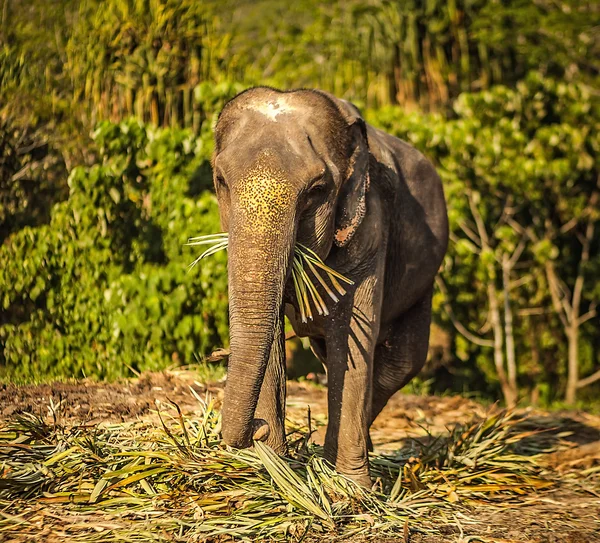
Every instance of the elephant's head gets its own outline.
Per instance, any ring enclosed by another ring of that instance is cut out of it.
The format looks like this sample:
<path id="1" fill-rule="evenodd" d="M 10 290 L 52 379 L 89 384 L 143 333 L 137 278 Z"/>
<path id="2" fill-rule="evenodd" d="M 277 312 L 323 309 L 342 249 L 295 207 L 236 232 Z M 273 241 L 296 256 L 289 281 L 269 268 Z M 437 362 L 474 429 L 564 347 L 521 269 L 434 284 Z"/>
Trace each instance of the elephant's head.
<path id="1" fill-rule="evenodd" d="M 223 438 L 230 445 L 242 447 L 251 445 L 254 415 L 274 336 L 275 323 L 282 317 L 283 293 L 289 275 L 296 241 L 303 243 L 325 258 L 334 244 L 343 248 L 352 238 L 365 214 L 365 195 L 369 185 L 368 168 L 369 156 L 365 124 L 354 106 L 324 93 L 306 90 L 282 92 L 267 88 L 254 88 L 240 94 L 226 105 L 219 117 L 215 132 L 216 146 L 213 161 L 214 179 L 223 230 L 229 232 L 230 355 L 223 411 Z"/>

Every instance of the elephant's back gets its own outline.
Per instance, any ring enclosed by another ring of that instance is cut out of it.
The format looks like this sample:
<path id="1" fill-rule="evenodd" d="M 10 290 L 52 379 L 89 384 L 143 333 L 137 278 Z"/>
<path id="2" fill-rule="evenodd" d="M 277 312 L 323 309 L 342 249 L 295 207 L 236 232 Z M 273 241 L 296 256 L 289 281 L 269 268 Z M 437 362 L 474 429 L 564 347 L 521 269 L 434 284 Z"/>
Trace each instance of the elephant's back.
<path id="1" fill-rule="evenodd" d="M 384 304 L 382 310 L 382 323 L 389 322 L 411 307 L 429 291 L 447 249 L 448 237 L 448 223 L 446 206 L 441 179 L 430 161 L 408 143 L 369 126 L 369 142 L 372 155 L 376 161 L 371 181 L 373 191 L 378 191 L 385 194 L 382 199 L 385 203 L 384 213 L 388 231 Z"/>

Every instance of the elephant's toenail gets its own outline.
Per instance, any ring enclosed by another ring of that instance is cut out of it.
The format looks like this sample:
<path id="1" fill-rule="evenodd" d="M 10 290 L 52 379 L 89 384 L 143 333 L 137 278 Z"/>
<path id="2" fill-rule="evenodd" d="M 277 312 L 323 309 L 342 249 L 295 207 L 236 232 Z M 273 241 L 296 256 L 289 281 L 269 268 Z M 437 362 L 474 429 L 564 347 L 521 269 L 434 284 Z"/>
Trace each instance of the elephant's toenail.
<path id="1" fill-rule="evenodd" d="M 261 419 L 254 419 L 252 426 L 252 432 L 253 440 L 258 441 L 265 441 L 268 437 L 270 433 L 270 429 L 268 424 L 265 420 Z"/>

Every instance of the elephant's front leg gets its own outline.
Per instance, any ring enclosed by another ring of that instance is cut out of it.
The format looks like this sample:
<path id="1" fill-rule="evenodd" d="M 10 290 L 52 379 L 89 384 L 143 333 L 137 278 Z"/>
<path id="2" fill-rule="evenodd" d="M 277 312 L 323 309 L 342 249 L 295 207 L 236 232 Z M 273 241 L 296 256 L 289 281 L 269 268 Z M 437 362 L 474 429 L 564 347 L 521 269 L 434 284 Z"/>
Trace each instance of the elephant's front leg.
<path id="1" fill-rule="evenodd" d="M 287 448 L 285 429 L 286 374 L 284 319 L 282 312 L 276 321 L 274 340 L 271 348 L 270 355 L 259 397 L 255 418 L 265 420 L 268 424 L 270 430 L 266 442 L 271 448 L 279 454 L 287 454 Z"/>
<path id="2" fill-rule="evenodd" d="M 328 385 L 328 416 L 329 420 L 325 442 L 325 457 L 335 465 L 337 471 L 350 477 L 364 486 L 371 487 L 368 457 L 369 428 L 372 390 L 373 360 L 376 341 L 379 330 L 379 311 L 381 300 L 380 286 L 376 276 L 371 276 L 362 281 L 357 287 L 353 297 L 348 296 L 336 311 L 326 338 Z"/>

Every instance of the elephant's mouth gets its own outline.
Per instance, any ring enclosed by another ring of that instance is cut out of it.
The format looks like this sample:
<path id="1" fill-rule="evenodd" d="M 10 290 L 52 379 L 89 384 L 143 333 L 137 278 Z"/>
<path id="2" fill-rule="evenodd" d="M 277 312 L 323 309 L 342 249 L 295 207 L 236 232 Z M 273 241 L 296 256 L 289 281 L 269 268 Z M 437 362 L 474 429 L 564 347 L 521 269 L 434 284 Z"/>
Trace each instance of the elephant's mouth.
<path id="1" fill-rule="evenodd" d="M 340 282 L 350 285 L 355 284 L 351 280 L 326 265 L 314 251 L 297 242 L 294 248 L 294 255 L 291 275 L 299 307 L 302 323 L 314 319 L 313 308 L 317 315 L 325 316 L 330 314 L 326 304 L 311 276 L 312 275 L 322 287 L 329 298 L 335 303 L 339 302 L 338 293 L 341 297 L 347 293 Z M 189 265 L 189 269 L 193 268 L 203 259 L 228 248 L 229 237 L 227 232 L 189 238 L 187 245 L 194 246 L 207 246 L 209 247 Z"/>

